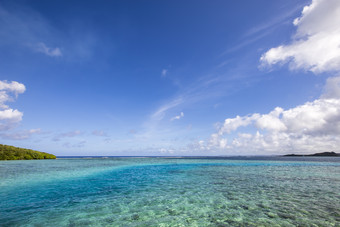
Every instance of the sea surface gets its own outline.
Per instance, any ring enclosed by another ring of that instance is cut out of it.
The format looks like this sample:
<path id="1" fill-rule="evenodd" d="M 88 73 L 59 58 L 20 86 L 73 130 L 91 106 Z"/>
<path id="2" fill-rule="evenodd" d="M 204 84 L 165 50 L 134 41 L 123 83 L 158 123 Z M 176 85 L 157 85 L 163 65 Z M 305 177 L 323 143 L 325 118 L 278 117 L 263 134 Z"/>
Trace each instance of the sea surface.
<path id="1" fill-rule="evenodd" d="M 62 158 L 51 160 L 0 161 L 0 226 L 134 226 L 335 226 L 340 226 L 340 158 L 301 157 L 205 158 L 123 157 L 90 157 L 85 158 Z"/>

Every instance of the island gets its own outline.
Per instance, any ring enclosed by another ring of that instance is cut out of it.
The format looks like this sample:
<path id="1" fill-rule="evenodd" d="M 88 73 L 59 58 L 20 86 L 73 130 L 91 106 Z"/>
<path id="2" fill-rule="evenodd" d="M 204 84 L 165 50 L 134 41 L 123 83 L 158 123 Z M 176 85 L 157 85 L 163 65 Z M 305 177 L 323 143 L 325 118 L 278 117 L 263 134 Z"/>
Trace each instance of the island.
<path id="1" fill-rule="evenodd" d="M 0 160 L 23 160 L 42 159 L 56 159 L 56 156 L 52 154 L 37 151 L 29 149 L 22 148 L 6 145 L 0 144 Z"/>
<path id="2" fill-rule="evenodd" d="M 323 153 L 308 154 L 304 155 L 300 154 L 292 154 L 282 155 L 285 156 L 302 157 L 303 156 L 317 156 L 332 157 L 340 157 L 340 154 L 339 153 L 331 152 L 321 152 Z"/>

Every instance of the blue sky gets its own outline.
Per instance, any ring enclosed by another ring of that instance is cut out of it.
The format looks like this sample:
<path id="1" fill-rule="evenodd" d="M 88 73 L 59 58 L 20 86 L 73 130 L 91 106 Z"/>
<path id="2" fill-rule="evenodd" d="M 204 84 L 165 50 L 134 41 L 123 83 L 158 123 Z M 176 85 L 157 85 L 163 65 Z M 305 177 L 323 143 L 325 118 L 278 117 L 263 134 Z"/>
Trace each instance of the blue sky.
<path id="1" fill-rule="evenodd" d="M 335 134 L 340 132 L 337 89 L 339 71 L 338 30 L 336 24 L 338 18 L 335 9 L 339 8 L 337 1 L 311 0 L 211 1 L 27 1 L 0 1 L 0 133 L 1 143 L 30 148 L 61 155 L 218 155 L 303 153 L 334 150 L 340 144 Z M 301 128 L 291 120 L 300 118 Z M 335 130 L 329 125 L 339 125 Z M 313 48 L 319 45 L 326 48 Z M 319 124 L 314 122 L 318 116 Z"/>

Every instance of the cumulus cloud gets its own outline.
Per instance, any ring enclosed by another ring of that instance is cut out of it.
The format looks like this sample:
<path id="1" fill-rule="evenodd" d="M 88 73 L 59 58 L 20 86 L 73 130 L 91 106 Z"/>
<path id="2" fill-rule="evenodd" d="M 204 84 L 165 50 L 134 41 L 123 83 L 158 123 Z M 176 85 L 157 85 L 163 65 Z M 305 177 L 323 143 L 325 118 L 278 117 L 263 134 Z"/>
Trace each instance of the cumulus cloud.
<path id="1" fill-rule="evenodd" d="M 182 112 L 181 111 L 180 115 L 175 116 L 170 119 L 171 121 L 176 120 L 178 120 L 184 117 L 184 113 Z"/>
<path id="2" fill-rule="evenodd" d="M 223 124 L 216 133 L 212 134 L 210 138 L 207 142 L 200 141 L 199 146 L 203 149 L 212 150 L 217 149 L 221 149 L 235 153 L 238 152 L 253 154 L 279 153 L 296 152 L 305 153 L 325 151 L 338 150 L 340 145 L 340 139 L 338 136 L 340 133 L 340 99 L 336 98 L 321 98 L 311 102 L 306 102 L 305 104 L 289 109 L 285 110 L 279 107 L 266 114 L 255 113 L 247 116 L 231 118 L 226 119 Z M 235 133 L 242 127 L 247 127 L 247 129 L 256 133 Z"/>
<path id="3" fill-rule="evenodd" d="M 236 130 L 237 129 L 242 126 L 248 126 L 251 122 L 253 119 L 254 118 L 258 116 L 256 114 L 252 116 L 246 116 L 242 117 L 238 116 L 235 118 L 230 118 L 225 120 L 224 125 L 219 132 L 219 134 L 229 133 Z"/>
<path id="4" fill-rule="evenodd" d="M 15 81 L 10 82 L 4 81 L 0 81 L 0 90 L 3 91 L 7 91 L 12 92 L 17 95 L 25 92 L 26 89 L 24 85 Z"/>
<path id="5" fill-rule="evenodd" d="M 45 43 L 38 43 L 35 48 L 36 51 L 39 52 L 40 52 L 48 56 L 53 57 L 58 57 L 62 56 L 62 52 L 61 52 L 60 48 L 56 47 L 57 48 L 53 48 L 47 47 Z"/>
<path id="6" fill-rule="evenodd" d="M 307 153 L 329 151 L 335 151 L 339 152 L 340 142 L 340 77 L 332 77 L 327 79 L 323 93 L 320 98 L 286 110 L 278 106 L 266 114 L 255 113 L 244 116 L 237 116 L 233 118 L 227 118 L 214 134 L 206 141 L 199 141 L 195 147 L 200 150 L 222 151 L 225 153 L 240 154 Z M 272 48 L 261 56 L 262 64 L 271 65 L 288 63 L 291 69 L 302 69 L 316 74 L 324 72 L 333 73 L 340 73 L 340 0 L 313 0 L 311 4 L 303 8 L 301 17 L 294 19 L 294 25 L 298 27 L 296 33 L 290 44 Z"/>
<path id="7" fill-rule="evenodd" d="M 9 102 L 14 101 L 17 96 L 25 91 L 25 86 L 22 84 L 15 81 L 10 82 L 6 81 L 0 81 L 0 131 L 7 130 L 12 128 L 18 123 L 22 120 L 23 114 L 23 113 L 15 109 L 10 108 L 7 104 L 7 102 Z"/>
<path id="8" fill-rule="evenodd" d="M 0 124 L 0 130 L 3 130 L 8 129 L 12 127 L 12 124 L 20 122 L 22 119 L 23 113 L 17 110 L 9 109 L 4 110 L 0 111 L 0 121 L 4 123 Z"/>
<path id="9" fill-rule="evenodd" d="M 262 55 L 261 59 L 260 59 L 263 65 L 272 65 L 280 63 L 284 64 L 288 62 L 290 69 L 302 69 L 316 73 L 320 73 L 328 71 L 340 71 L 340 15 L 340 1 L 336 0 L 313 0 L 311 4 L 303 8 L 302 15 L 294 20 L 293 24 L 297 27 L 296 33 L 293 38 L 290 44 L 286 45 L 281 45 L 271 49 Z"/>
<path id="10" fill-rule="evenodd" d="M 18 124 L 18 123 L 22 121 L 23 113 L 16 109 L 10 108 L 7 103 L 15 101 L 19 94 L 24 93 L 26 89 L 24 84 L 14 81 L 8 82 L 10 81 L 0 81 L 0 137 L 4 139 L 17 140 L 29 139 L 32 135 L 41 133 L 41 129 L 34 129 L 18 131 L 12 131 Z"/>

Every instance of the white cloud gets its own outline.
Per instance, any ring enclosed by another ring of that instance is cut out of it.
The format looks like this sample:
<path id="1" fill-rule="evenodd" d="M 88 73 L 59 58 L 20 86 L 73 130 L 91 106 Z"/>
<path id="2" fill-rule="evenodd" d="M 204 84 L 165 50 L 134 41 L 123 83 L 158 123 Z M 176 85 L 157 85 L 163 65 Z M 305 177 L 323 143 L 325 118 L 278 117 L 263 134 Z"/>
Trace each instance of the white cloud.
<path id="1" fill-rule="evenodd" d="M 17 110 L 9 109 L 4 110 L 0 111 L 0 120 L 6 120 L 16 122 L 18 122 L 22 120 L 23 113 L 22 113 Z"/>
<path id="2" fill-rule="evenodd" d="M 25 91 L 25 86 L 22 84 L 15 81 L 10 82 L 6 81 L 0 81 L 0 131 L 7 130 L 12 128 L 18 123 L 22 120 L 23 114 L 23 113 L 15 109 L 10 108 L 6 103 L 12 101 L 14 101 L 17 96 Z"/>
<path id="3" fill-rule="evenodd" d="M 163 77 L 167 77 L 166 76 L 168 72 L 168 70 L 167 69 L 163 69 L 161 73 L 162 78 Z"/>
<path id="4" fill-rule="evenodd" d="M 183 103 L 183 99 L 181 97 L 176 99 L 175 99 L 169 102 L 162 106 L 156 111 L 151 115 L 151 119 L 155 121 L 159 121 L 163 119 L 165 115 L 166 111 L 175 107 Z"/>
<path id="5" fill-rule="evenodd" d="M 317 73 L 321 73 L 327 71 L 340 71 L 340 15 L 340 0 L 313 0 L 309 6 L 305 6 L 300 17 L 295 19 L 293 23 L 297 28 L 296 34 L 290 44 L 286 45 L 281 45 L 271 49 L 262 55 L 261 59 L 260 59 L 263 65 L 272 65 L 280 63 L 284 64 L 288 62 L 290 69 L 301 69 Z"/>
<path id="6" fill-rule="evenodd" d="M 24 93 L 26 89 L 24 85 L 15 81 L 10 82 L 4 81 L 0 81 L 0 90 L 3 91 L 7 91 L 15 93 L 16 95 L 19 94 Z"/>
<path id="7" fill-rule="evenodd" d="M 31 130 L 27 130 L 11 133 L 1 133 L 0 136 L 3 138 L 13 140 L 22 140 L 30 138 L 31 136 L 35 134 L 39 134 L 41 133 L 41 129 L 29 129 Z"/>
<path id="8" fill-rule="evenodd" d="M 206 141 L 201 141 L 196 144 L 196 149 L 201 150 L 219 151 L 224 153 L 237 154 L 249 154 L 306 153 L 329 151 L 340 151 L 340 77 L 332 77 L 327 79 L 324 91 L 320 98 L 286 110 L 277 107 L 267 114 L 256 113 L 245 116 L 226 119 L 223 125 Z M 262 64 L 272 65 L 279 63 L 289 63 L 290 69 L 302 69 L 316 73 L 327 72 L 340 72 L 340 0 L 313 0 L 311 4 L 303 9 L 301 17 L 294 20 L 294 25 L 298 27 L 294 38 L 290 44 L 272 48 L 261 57 Z M 241 132 L 241 127 L 245 132 Z"/>
<path id="9" fill-rule="evenodd" d="M 68 142 L 63 143 L 62 147 L 63 146 L 69 148 L 80 148 L 85 146 L 86 142 L 87 141 L 83 140 L 76 143 L 72 143 Z"/>
<path id="10" fill-rule="evenodd" d="M 163 155 L 167 155 L 165 154 L 171 155 L 175 153 L 175 150 L 170 148 L 161 148 L 158 150 L 160 154 L 161 153 Z"/>
<path id="11" fill-rule="evenodd" d="M 269 131 L 277 131 L 286 130 L 287 128 L 280 120 L 280 115 L 281 117 L 284 111 L 282 108 L 278 107 L 269 113 L 270 114 L 259 116 L 256 120 L 256 127 L 260 129 L 265 129 Z"/>
<path id="12" fill-rule="evenodd" d="M 24 93 L 26 89 L 24 85 L 15 81 L 10 82 L 6 81 L 0 81 L 0 137 L 4 139 L 17 140 L 21 140 L 30 138 L 33 134 L 38 134 L 42 131 L 39 129 L 35 129 L 16 131 L 13 132 L 12 129 L 16 127 L 18 123 L 22 121 L 23 113 L 16 109 L 13 109 L 8 106 L 7 103 L 15 100 L 19 94 Z"/>
<path id="13" fill-rule="evenodd" d="M 46 55 L 52 57 L 58 57 L 62 56 L 62 52 L 61 52 L 60 48 L 56 47 L 57 48 L 53 48 L 47 47 L 45 43 L 38 43 L 36 46 L 35 50 L 38 52 L 44 53 Z"/>
<path id="14" fill-rule="evenodd" d="M 101 130 L 94 130 L 92 133 L 92 135 L 104 137 L 107 137 L 108 136 L 107 133 Z"/>
<path id="15" fill-rule="evenodd" d="M 223 125 L 218 133 L 220 135 L 234 131 L 240 127 L 244 127 L 249 125 L 252 121 L 255 118 L 259 116 L 256 114 L 255 114 L 251 116 L 243 116 L 245 117 L 236 116 L 236 118 L 229 118 L 225 120 L 224 125 Z"/>
<path id="16" fill-rule="evenodd" d="M 53 141 L 59 141 L 63 138 L 69 138 L 78 136 L 84 134 L 81 131 L 77 130 L 73 131 L 67 132 L 64 133 L 61 133 L 57 135 L 53 138 Z"/>
<path id="17" fill-rule="evenodd" d="M 5 104 L 3 103 L 10 101 L 11 101 L 11 97 L 8 95 L 6 91 L 1 91 L 1 88 L 0 91 L 0 107 L 1 109 L 5 109 L 9 107 Z"/>
<path id="18" fill-rule="evenodd" d="M 4 81 L 0 81 L 0 109 L 5 109 L 10 108 L 4 103 L 15 100 L 14 99 L 14 97 L 11 96 L 11 94 L 14 94 L 15 98 L 18 96 L 18 94 L 20 94 L 24 92 L 26 88 L 25 87 L 24 85 L 15 81 L 10 82 Z"/>
<path id="19" fill-rule="evenodd" d="M 16 51 L 18 47 L 20 48 L 24 47 L 39 52 L 51 57 L 58 57 L 62 56 L 61 48 L 56 47 L 52 48 L 47 45 L 46 46 L 46 42 L 51 43 L 60 43 L 61 38 L 62 38 L 60 33 L 48 23 L 48 21 L 37 12 L 28 7 L 24 7 L 19 5 L 13 8 L 5 8 L 0 4 L 0 46 L 3 45 L 7 47 L 12 47 L 11 51 Z"/>
<path id="20" fill-rule="evenodd" d="M 180 115 L 175 116 L 170 119 L 171 121 L 176 120 L 178 120 L 184 117 L 184 113 L 182 112 L 181 111 Z"/>
<path id="21" fill-rule="evenodd" d="M 267 114 L 262 114 L 256 113 L 245 116 L 237 116 L 234 118 L 227 118 L 224 122 L 218 129 L 216 133 L 212 134 L 208 140 L 197 143 L 195 147 L 199 150 L 216 151 L 233 154 L 268 154 L 279 153 L 283 154 L 288 153 L 308 153 L 328 151 L 340 151 L 340 77 L 332 77 L 327 80 L 323 93 L 320 98 L 311 102 L 307 102 L 302 105 L 285 110 L 283 108 L 277 107 Z M 251 131 L 247 133 L 240 132 L 241 128 Z"/>
<path id="22" fill-rule="evenodd" d="M 325 98 L 336 98 L 340 99 L 340 77 L 330 77 L 332 78 L 328 78 L 325 86 L 323 95 L 320 97 Z"/>
<path id="23" fill-rule="evenodd" d="M 230 118 L 226 119 L 224 123 L 216 133 L 212 134 L 207 143 L 202 147 L 202 141 L 200 144 L 201 149 L 212 150 L 222 150 L 225 152 L 235 153 L 240 152 L 248 154 L 258 154 L 287 153 L 291 152 L 300 153 L 306 153 L 326 151 L 339 150 L 340 144 L 340 139 L 338 135 L 340 134 L 340 99 L 332 98 L 325 99 L 321 98 L 312 102 L 308 102 L 302 105 L 286 110 L 278 107 L 267 114 L 260 114 L 256 113 L 249 116 Z M 256 133 L 233 133 L 242 127 L 255 128 Z"/>

